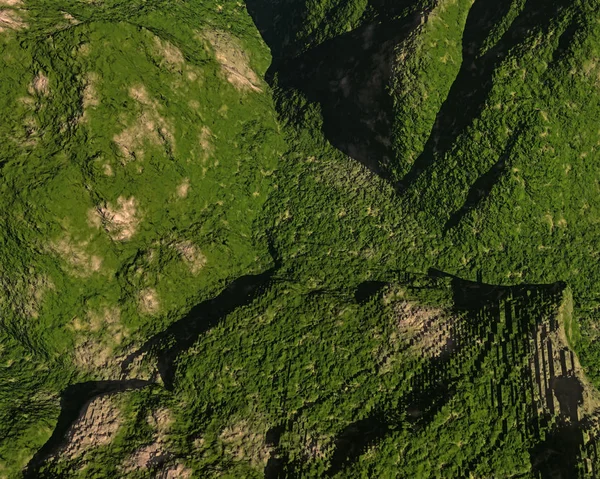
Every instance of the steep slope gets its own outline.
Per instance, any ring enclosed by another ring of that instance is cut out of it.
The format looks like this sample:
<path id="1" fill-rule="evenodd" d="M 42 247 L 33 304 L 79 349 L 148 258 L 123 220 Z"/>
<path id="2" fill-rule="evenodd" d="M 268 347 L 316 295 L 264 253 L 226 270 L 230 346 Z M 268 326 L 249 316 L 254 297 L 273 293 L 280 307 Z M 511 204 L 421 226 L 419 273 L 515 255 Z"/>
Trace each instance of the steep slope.
<path id="1" fill-rule="evenodd" d="M 13 1 L 0 3 L 1 18 L 0 47 L 3 65 L 0 77 L 2 122 L 0 126 L 1 209 L 0 226 L 0 347 L 3 393 L 0 398 L 0 475 L 20 470 L 29 460 L 28 456 L 44 443 L 58 413 L 60 391 L 76 381 L 120 378 L 120 360 L 150 333 L 163 329 L 196 303 L 213 295 L 231 278 L 268 268 L 271 261 L 264 242 L 258 243 L 252 227 L 272 185 L 272 173 L 284 148 L 263 76 L 270 57 L 243 8 L 229 7 L 220 13 L 216 4 L 176 5 L 166 2 L 97 2 Z M 235 21 L 237 33 L 226 26 Z"/>
<path id="2" fill-rule="evenodd" d="M 0 0 L 0 51 L 6 66 L 0 72 L 1 139 L 0 320 L 0 477 L 385 477 L 396 474 L 408 477 L 596 477 L 599 469 L 597 450 L 600 356 L 597 344 L 596 177 L 600 11 L 593 1 L 500 0 L 387 1 L 383 0 L 229 1 L 100 1 Z"/>
<path id="3" fill-rule="evenodd" d="M 296 157 L 315 158 L 319 165 L 294 166 L 293 181 L 313 183 L 307 176 L 330 176 L 323 168 L 335 168 L 342 177 L 327 183 L 341 185 L 339 201 L 332 203 L 332 188 L 317 187 L 306 201 L 329 220 L 319 219 L 321 234 L 313 218 L 294 218 L 288 229 L 297 236 L 312 230 L 310 241 L 335 249 L 370 250 L 368 262 L 382 268 L 382 257 L 398 268 L 424 270 L 431 266 L 473 279 L 481 275 L 490 282 L 505 284 L 568 281 L 574 289 L 576 308 L 588 335 L 596 335 L 589 327 L 595 319 L 598 269 L 595 260 L 597 198 L 595 176 L 596 167 L 598 100 L 596 61 L 599 42 L 598 7 L 594 2 L 545 2 L 530 0 L 497 2 L 491 9 L 486 2 L 441 2 L 421 11 L 422 17 L 401 16 L 407 29 L 396 37 L 374 36 L 379 41 L 364 50 L 357 47 L 365 38 L 360 26 L 270 70 L 283 121 L 294 128 Z M 388 187 L 345 165 L 329 144 L 386 180 Z M 359 206 L 343 201 L 344 194 L 359 198 L 367 214 L 335 216 Z M 590 337 L 585 335 L 580 352 L 591 355 L 584 362 L 596 376 Z M 337 238 L 353 221 L 357 227 L 342 239 Z M 321 195 L 329 197 L 326 205 L 316 198 Z M 283 249 L 299 247 L 288 242 Z M 307 57 L 312 65 L 305 73 Z"/>

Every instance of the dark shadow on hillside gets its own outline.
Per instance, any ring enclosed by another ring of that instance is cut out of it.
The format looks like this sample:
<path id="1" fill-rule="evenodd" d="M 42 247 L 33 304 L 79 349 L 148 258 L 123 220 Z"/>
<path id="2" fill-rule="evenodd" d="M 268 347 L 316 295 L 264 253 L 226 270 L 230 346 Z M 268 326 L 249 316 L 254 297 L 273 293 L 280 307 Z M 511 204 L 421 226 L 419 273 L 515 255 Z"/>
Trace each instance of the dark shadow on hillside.
<path id="1" fill-rule="evenodd" d="M 366 281 L 359 284 L 356 288 L 354 296 L 356 301 L 360 304 L 366 303 L 379 294 L 388 284 L 387 282 L 379 281 Z"/>
<path id="2" fill-rule="evenodd" d="M 421 23 L 423 16 L 417 12 L 407 18 L 369 24 L 325 42 L 296 58 L 273 65 L 269 80 L 273 83 L 276 74 L 279 88 L 301 91 L 310 102 L 319 104 L 323 115 L 323 132 L 328 141 L 335 147 L 384 178 L 388 177 L 388 166 L 393 162 L 394 154 L 392 148 L 393 104 L 387 88 L 390 83 L 395 57 L 395 47 L 411 33 Z"/>
<path id="3" fill-rule="evenodd" d="M 518 430 L 527 437 L 534 437 L 538 446 L 532 453 L 532 467 L 544 475 L 551 465 L 564 473 L 562 477 L 572 477 L 580 460 L 580 450 L 583 445 L 582 425 L 575 421 L 582 390 L 572 371 L 573 358 L 566 349 L 560 353 L 562 367 L 559 375 L 553 372 L 553 356 L 552 345 L 544 334 L 538 336 L 539 329 L 553 331 L 557 326 L 554 315 L 566 285 L 561 283 L 515 286 L 499 286 L 467 281 L 432 269 L 431 278 L 449 278 L 454 295 L 453 320 L 447 327 L 445 342 L 434 357 L 425 358 L 417 374 L 412 376 L 407 391 L 400 400 L 401 408 L 392 410 L 380 405 L 371 416 L 348 425 L 339 435 L 335 442 L 335 451 L 326 475 L 331 476 L 341 473 L 357 461 L 367 450 L 398 430 L 404 429 L 415 435 L 428 427 L 446 404 L 454 397 L 456 386 L 488 369 L 498 358 L 505 364 L 499 370 L 504 372 L 492 376 L 490 396 L 493 406 L 501 419 L 505 407 L 515 410 Z M 558 397 L 559 406 L 556 411 L 547 405 L 543 417 L 537 417 L 538 405 L 529 403 L 526 394 L 533 389 L 541 391 L 540 399 Z M 532 354 L 537 358 L 545 358 L 543 371 L 522 370 L 525 359 Z M 475 472 L 482 458 L 477 456 L 461 468 L 461 478 Z M 505 419 L 501 424 L 502 432 L 491 447 L 500 447 L 510 428 Z M 549 419 L 555 414 L 559 415 L 556 426 L 551 426 L 544 440 L 539 430 L 552 424 Z M 565 441 L 565 446 L 558 455 L 554 451 L 555 444 Z M 427 336 L 427 329 L 435 328 L 435 324 L 425 323 L 423 335 Z M 512 371 L 521 371 L 517 386 Z M 532 334 L 536 340 L 536 350 L 532 349 Z"/>
<path id="4" fill-rule="evenodd" d="M 194 306 L 185 317 L 169 326 L 166 330 L 153 336 L 138 350 L 123 361 L 121 368 L 124 375 L 136 358 L 147 353 L 151 353 L 157 356 L 159 373 L 167 390 L 172 390 L 174 385 L 175 368 L 175 361 L 180 354 L 190 348 L 199 338 L 204 333 L 215 326 L 228 315 L 238 308 L 249 305 L 266 287 L 279 267 L 275 266 L 264 273 L 244 276 L 232 281 L 218 296 Z"/>
<path id="5" fill-rule="evenodd" d="M 192 308 L 187 315 L 147 341 L 143 346 L 124 360 L 121 367 L 124 376 L 127 372 L 129 367 L 137 357 L 147 353 L 154 353 L 158 359 L 158 369 L 166 389 L 172 390 L 176 367 L 174 363 L 179 355 L 193 345 L 201 335 L 216 325 L 228 315 L 238 308 L 250 304 L 267 286 L 280 266 L 280 260 L 273 247 L 269 244 L 269 250 L 275 263 L 274 267 L 260 274 L 243 276 L 230 283 L 219 295 Z M 44 445 L 38 450 L 25 469 L 24 476 L 28 478 L 39 478 L 39 470 L 46 460 L 56 453 L 64 442 L 68 430 L 77 419 L 86 403 L 96 397 L 142 388 L 155 383 L 151 381 L 136 379 L 93 381 L 71 385 L 61 394 L 61 411 L 52 435 Z"/>
<path id="6" fill-rule="evenodd" d="M 327 12 L 322 24 L 311 34 L 306 31 L 307 24 L 311 13 L 307 0 L 246 0 L 246 7 L 263 39 L 270 49 L 274 62 L 294 58 L 307 49 L 307 45 L 313 45 L 317 44 L 316 32 L 322 32 L 329 29 L 328 23 L 341 17 L 342 11 L 347 9 L 348 5 L 342 2 Z M 379 17 L 389 20 L 397 16 L 406 15 L 418 7 L 419 0 L 368 0 L 363 21 L 370 22 Z M 354 7 L 359 9 L 359 3 Z"/>
<path id="7" fill-rule="evenodd" d="M 337 435 L 324 477 L 351 475 L 349 470 L 370 449 L 399 433 L 417 436 L 434 423 L 440 412 L 455 396 L 459 386 L 483 375 L 490 378 L 486 408 L 496 415 L 500 432 L 481 454 L 471 457 L 461 465 L 458 477 L 477 475 L 478 468 L 496 448 L 502 448 L 515 426 L 526 444 L 535 444 L 530 452 L 532 469 L 537 477 L 552 477 L 549 471 L 559 471 L 562 477 L 577 477 L 577 468 L 581 467 L 582 449 L 587 448 L 589 455 L 597 454 L 595 440 L 584 442 L 583 430 L 590 435 L 596 422 L 577 417 L 583 394 L 582 386 L 575 374 L 573 352 L 563 345 L 561 350 L 551 337 L 559 327 L 555 312 L 564 299 L 566 283 L 508 286 L 486 284 L 481 281 L 469 281 L 432 269 L 428 275 L 399 274 L 400 282 L 406 289 L 425 293 L 427 289 L 450 288 L 453 299 L 449 322 L 439 321 L 439 316 L 418 324 L 418 333 L 404 346 L 421 352 L 422 358 L 412 367 L 404 389 L 395 396 L 382 396 L 371 412 L 346 425 Z M 305 476 L 310 458 L 291 454 L 280 444 L 282 435 L 290 432 L 294 438 L 305 435 L 302 423 L 305 409 L 312 408 L 316 403 L 306 403 L 287 420 L 267 432 L 267 440 L 272 452 L 264 471 L 266 479 L 300 478 Z M 374 300 L 386 286 L 384 282 L 370 281 L 359 285 L 354 292 L 358 304 Z M 434 337 L 438 343 L 432 355 L 431 349 L 423 348 Z M 317 403 L 328 402 L 337 392 L 319 397 Z M 509 416 L 516 424 L 506 419 L 506 410 L 510 410 Z M 285 399 L 281 406 L 285 411 Z"/>
<path id="8" fill-rule="evenodd" d="M 493 26 L 499 23 L 509 11 L 512 0 L 502 0 L 495 2 L 476 0 L 469 13 L 463 36 L 463 63 L 446 99 L 438 113 L 433 129 L 421 155 L 417 159 L 410 170 L 400 182 L 399 189 L 404 190 L 414 183 L 421 173 L 450 150 L 458 136 L 481 114 L 493 85 L 494 71 L 512 49 L 519 46 L 532 32 L 532 27 L 546 31 L 561 10 L 573 4 L 570 0 L 558 0 L 554 2 L 543 0 L 527 0 L 523 10 L 493 47 L 481 54 L 482 48 Z M 561 54 L 572 40 L 577 29 L 571 27 L 561 39 L 557 55 Z"/>
<path id="9" fill-rule="evenodd" d="M 470 187 L 465 201 L 462 207 L 452 214 L 444 226 L 443 232 L 445 233 L 457 226 L 464 217 L 473 209 L 482 203 L 490 194 L 493 187 L 500 179 L 507 169 L 509 160 L 513 152 L 517 140 L 521 131 L 519 127 L 511 137 L 506 148 L 497 161 L 489 170 L 478 178 Z"/>
<path id="10" fill-rule="evenodd" d="M 132 379 L 133 380 L 113 381 L 108 380 L 100 381 L 91 381 L 72 385 L 66 388 L 61 394 L 60 405 L 61 411 L 58 417 L 56 425 L 52 435 L 30 460 L 23 473 L 24 478 L 39 478 L 39 468 L 48 458 L 57 453 L 65 441 L 67 432 L 80 415 L 88 402 L 97 397 L 105 395 L 110 395 L 143 388 L 154 383 L 142 380 Z"/>
<path id="11" fill-rule="evenodd" d="M 370 0 L 361 26 L 350 32 L 344 33 L 318 43 L 310 36 L 301 39 L 297 45 L 292 45 L 303 29 L 308 15 L 306 1 L 273 2 L 266 0 L 247 0 L 247 8 L 273 55 L 273 63 L 267 74 L 267 82 L 284 90 L 301 92 L 309 101 L 320 105 L 323 117 L 323 132 L 328 141 L 335 147 L 383 177 L 388 177 L 386 165 L 393 161 L 392 141 L 393 105 L 387 90 L 395 61 L 395 47 L 421 23 L 424 12 L 416 12 L 419 0 Z M 326 31 L 330 27 L 324 22 L 316 31 Z M 281 112 L 292 117 L 300 112 Z M 306 51 L 306 43 L 315 45 Z M 344 9 L 348 5 L 340 5 L 337 9 Z"/>

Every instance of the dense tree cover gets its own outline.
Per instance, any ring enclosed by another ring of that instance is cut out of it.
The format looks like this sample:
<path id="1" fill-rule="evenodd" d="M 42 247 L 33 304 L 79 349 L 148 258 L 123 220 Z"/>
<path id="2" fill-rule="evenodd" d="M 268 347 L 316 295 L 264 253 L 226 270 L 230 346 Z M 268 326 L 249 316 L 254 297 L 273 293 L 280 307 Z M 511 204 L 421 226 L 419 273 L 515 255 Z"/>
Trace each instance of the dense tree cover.
<path id="1" fill-rule="evenodd" d="M 594 1 L 502 0 L 491 6 L 483 0 L 393 1 L 378 0 L 176 1 L 0 0 L 0 111 L 0 208 L 0 477 L 154 477 L 161 474 L 202 477 L 543 477 L 553 470 L 568 477 L 597 475 L 596 433 L 600 355 L 597 340 L 597 185 L 600 13 Z"/>

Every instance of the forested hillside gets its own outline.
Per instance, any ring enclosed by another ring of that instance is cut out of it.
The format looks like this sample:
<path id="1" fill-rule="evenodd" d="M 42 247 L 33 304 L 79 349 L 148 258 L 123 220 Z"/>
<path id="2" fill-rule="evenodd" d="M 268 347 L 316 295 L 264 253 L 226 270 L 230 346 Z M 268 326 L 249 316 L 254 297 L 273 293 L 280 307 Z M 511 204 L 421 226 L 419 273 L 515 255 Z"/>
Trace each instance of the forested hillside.
<path id="1" fill-rule="evenodd" d="M 0 478 L 384 477 L 595 477 L 600 471 L 597 450 L 600 404 L 600 184 L 600 5 L 594 0 L 219 0 L 0 0 L 0 463 Z"/>

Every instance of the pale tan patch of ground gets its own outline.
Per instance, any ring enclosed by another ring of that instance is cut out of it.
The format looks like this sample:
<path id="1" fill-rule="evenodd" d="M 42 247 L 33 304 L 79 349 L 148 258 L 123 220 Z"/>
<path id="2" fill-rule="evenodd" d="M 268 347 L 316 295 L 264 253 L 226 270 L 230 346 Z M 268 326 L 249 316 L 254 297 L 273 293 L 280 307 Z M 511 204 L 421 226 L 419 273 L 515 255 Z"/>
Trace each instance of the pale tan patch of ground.
<path id="1" fill-rule="evenodd" d="M 129 96 L 144 105 L 155 107 L 157 106 L 157 103 L 151 99 L 149 94 L 145 86 L 141 84 L 137 84 L 129 88 Z"/>
<path id="2" fill-rule="evenodd" d="M 152 315 L 158 313 L 160 309 L 160 304 L 156 290 L 153 288 L 146 288 L 138 293 L 138 302 L 139 310 L 144 314 Z"/>
<path id="3" fill-rule="evenodd" d="M 203 269 L 207 262 L 207 258 L 199 249 L 196 245 L 189 241 L 180 241 L 172 245 L 187 265 L 192 273 L 192 274 L 196 274 Z"/>
<path id="4" fill-rule="evenodd" d="M 15 7 L 22 6 L 23 4 L 22 0 L 0 0 L 0 6 L 7 7 Z"/>
<path id="5" fill-rule="evenodd" d="M 152 99 L 146 89 L 143 85 L 134 85 L 129 90 L 130 97 L 138 101 L 142 108 L 141 113 L 134 123 L 118 134 L 113 139 L 126 159 L 130 160 L 139 158 L 143 158 L 144 153 L 143 148 L 146 141 L 152 145 L 161 146 L 173 150 L 175 149 L 175 140 L 173 132 L 173 128 L 158 112 L 160 106 L 158 102 Z"/>
<path id="6" fill-rule="evenodd" d="M 242 421 L 234 425 L 226 428 L 220 433 L 220 440 L 223 442 L 226 454 L 236 461 L 246 461 L 256 467 L 264 467 L 269 459 L 271 452 L 271 448 L 265 443 L 265 434 L 261 432 L 257 432 L 247 421 Z"/>
<path id="7" fill-rule="evenodd" d="M 89 43 L 82 43 L 78 48 L 78 53 L 83 56 L 85 57 L 88 56 L 91 50 L 91 48 Z"/>
<path id="8" fill-rule="evenodd" d="M 76 242 L 67 234 L 60 239 L 50 243 L 49 246 L 50 251 L 62 258 L 69 266 L 69 271 L 77 276 L 86 277 L 93 273 L 100 271 L 102 266 L 102 258 L 96 255 L 89 254 L 86 250 L 88 242 Z"/>
<path id="9" fill-rule="evenodd" d="M 85 76 L 84 87 L 82 93 L 82 105 L 85 110 L 91 107 L 96 107 L 100 105 L 99 99 L 96 86 L 99 81 L 99 75 L 94 72 L 90 72 Z"/>
<path id="10" fill-rule="evenodd" d="M 69 459 L 73 459 L 81 456 L 92 449 L 109 444 L 113 441 L 117 434 L 122 423 L 122 419 L 117 400 L 111 396 L 103 396 L 91 400 L 85 407 L 81 415 L 71 427 L 67 434 L 68 442 L 58 454 Z"/>
<path id="11" fill-rule="evenodd" d="M 151 467 L 159 465 L 169 459 L 172 455 L 167 451 L 165 451 L 163 445 L 155 442 L 149 445 L 143 446 L 138 449 L 123 463 L 123 467 L 126 472 L 135 471 L 141 469 L 147 469 Z"/>
<path id="12" fill-rule="evenodd" d="M 179 67 L 179 68 L 185 64 L 185 59 L 183 54 L 180 49 L 168 41 L 167 40 L 163 40 L 157 36 L 154 37 L 155 46 L 159 54 L 165 61 L 169 66 L 174 67 Z"/>
<path id="13" fill-rule="evenodd" d="M 37 319 L 39 316 L 39 311 L 43 303 L 45 295 L 50 291 L 56 288 L 51 278 L 46 275 L 32 273 L 24 277 L 10 277 L 0 275 L 0 304 L 7 303 L 14 313 L 23 317 Z"/>
<path id="14" fill-rule="evenodd" d="M 82 22 L 78 20 L 69 13 L 67 12 L 62 12 L 63 14 L 63 18 L 68 21 L 70 25 L 77 25 L 81 23 Z"/>
<path id="15" fill-rule="evenodd" d="M 203 154 L 202 161 L 206 162 L 212 154 L 214 150 L 213 141 L 213 135 L 211 131 L 207 126 L 203 126 L 200 132 L 199 139 L 200 146 L 202 150 Z"/>
<path id="16" fill-rule="evenodd" d="M 156 479 L 189 479 L 192 475 L 193 471 L 185 466 L 185 465 L 180 463 L 168 467 L 157 473 Z"/>
<path id="17" fill-rule="evenodd" d="M 109 163 L 105 163 L 103 166 L 103 171 L 106 176 L 110 177 L 114 176 L 114 172 L 111 165 Z"/>
<path id="18" fill-rule="evenodd" d="M 153 442 L 138 449 L 123 463 L 123 467 L 126 472 L 141 469 L 147 469 L 151 467 L 158 466 L 170 459 L 173 455 L 168 451 L 167 442 L 167 437 L 174 420 L 172 413 L 167 408 L 163 408 L 154 411 L 148 416 L 147 421 L 150 426 L 155 432 Z"/>
<path id="19" fill-rule="evenodd" d="M 178 184 L 177 191 L 177 196 L 182 199 L 187 197 L 189 190 L 190 186 L 190 182 L 189 178 L 185 178 L 179 186 Z"/>
<path id="20" fill-rule="evenodd" d="M 49 85 L 49 78 L 42 72 L 38 72 L 32 81 L 28 89 L 29 93 L 33 95 L 47 96 L 50 92 Z"/>
<path id="21" fill-rule="evenodd" d="M 87 314 L 88 323 L 89 330 L 95 332 L 104 331 L 108 332 L 109 336 L 118 345 L 127 334 L 121 322 L 121 310 L 116 306 L 106 307 L 99 311 L 89 311 Z"/>
<path id="22" fill-rule="evenodd" d="M 305 440 L 304 451 L 305 456 L 310 459 L 324 459 L 326 456 L 331 446 L 330 441 L 326 438 L 307 435 Z"/>
<path id="23" fill-rule="evenodd" d="M 398 328 L 401 338 L 408 343 L 411 350 L 415 353 L 425 357 L 436 357 L 441 355 L 451 342 L 451 334 L 450 323 L 448 316 L 444 310 L 439 308 L 421 305 L 408 301 L 403 301 L 396 304 L 394 308 Z"/>
<path id="24" fill-rule="evenodd" d="M 157 146 L 161 145 L 162 141 L 158 130 L 159 126 L 151 115 L 147 113 L 143 113 L 138 119 L 135 124 L 124 130 L 119 134 L 115 136 L 113 140 L 120 149 L 123 156 L 129 159 L 143 158 L 144 154 L 143 145 L 147 141 Z"/>
<path id="25" fill-rule="evenodd" d="M 174 423 L 174 418 L 172 413 L 169 409 L 165 408 L 161 408 L 151 412 L 147 418 L 147 421 L 150 426 L 157 431 L 158 439 L 162 441 L 165 439 L 165 435 L 169 432 L 171 428 Z"/>
<path id="26" fill-rule="evenodd" d="M 251 69 L 247 55 L 237 39 L 227 32 L 218 30 L 205 30 L 200 35 L 201 38 L 207 40 L 214 51 L 215 57 L 221 66 L 223 72 L 230 83 L 240 90 L 251 90 L 257 92 L 261 92 L 260 81 L 255 72 Z"/>
<path id="27" fill-rule="evenodd" d="M 41 134 L 38 119 L 33 116 L 26 116 L 23 120 L 22 130 L 14 136 L 13 140 L 21 147 L 33 147 L 37 145 L 40 139 Z M 25 98 L 21 98 L 20 101 L 33 111 L 35 107 L 35 100 L 30 97 Z"/>
<path id="28" fill-rule="evenodd" d="M 6 30 L 21 30 L 27 28 L 27 24 L 22 18 L 16 10 L 8 10 L 0 9 L 0 33 Z"/>
<path id="29" fill-rule="evenodd" d="M 135 233 L 140 222 L 140 217 L 138 212 L 137 203 L 134 197 L 127 199 L 120 196 L 117 200 L 118 206 L 114 207 L 109 203 L 103 206 L 100 206 L 88 212 L 88 223 L 91 226 L 102 226 L 113 240 L 124 241 L 131 239 Z"/>
<path id="30" fill-rule="evenodd" d="M 44 297 L 48 291 L 55 289 L 55 285 L 49 277 L 44 275 L 36 275 L 28 285 L 26 297 L 27 301 L 23 306 L 25 313 L 34 318 L 39 318 L 39 308 L 41 307 Z"/>
<path id="31" fill-rule="evenodd" d="M 204 78 L 202 74 L 202 71 L 192 66 L 188 65 L 186 69 L 185 75 L 188 81 L 192 83 L 197 82 L 200 84 L 203 84 Z"/>
<path id="32" fill-rule="evenodd" d="M 113 347 L 95 339 L 88 337 L 80 339 L 74 350 L 74 361 L 77 366 L 82 369 L 89 372 L 101 372 L 103 376 L 111 372 L 115 363 L 114 358 L 114 349 Z M 81 327 L 81 323 L 74 323 L 74 327 Z"/>

